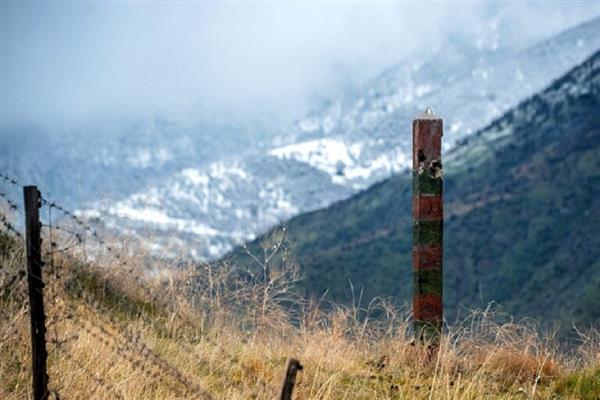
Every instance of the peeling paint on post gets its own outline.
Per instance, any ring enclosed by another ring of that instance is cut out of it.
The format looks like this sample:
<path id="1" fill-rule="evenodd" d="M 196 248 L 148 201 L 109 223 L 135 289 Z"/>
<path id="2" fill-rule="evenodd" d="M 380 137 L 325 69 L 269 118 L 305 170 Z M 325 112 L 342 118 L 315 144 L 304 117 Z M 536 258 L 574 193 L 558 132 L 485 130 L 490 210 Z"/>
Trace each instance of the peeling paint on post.
<path id="1" fill-rule="evenodd" d="M 413 314 L 415 338 L 421 341 L 437 343 L 441 334 L 443 315 L 443 273 L 442 262 L 443 248 L 442 244 L 443 234 L 443 186 L 441 152 L 441 140 L 443 133 L 443 121 L 429 108 L 413 121 L 413 271 L 414 277 Z"/>

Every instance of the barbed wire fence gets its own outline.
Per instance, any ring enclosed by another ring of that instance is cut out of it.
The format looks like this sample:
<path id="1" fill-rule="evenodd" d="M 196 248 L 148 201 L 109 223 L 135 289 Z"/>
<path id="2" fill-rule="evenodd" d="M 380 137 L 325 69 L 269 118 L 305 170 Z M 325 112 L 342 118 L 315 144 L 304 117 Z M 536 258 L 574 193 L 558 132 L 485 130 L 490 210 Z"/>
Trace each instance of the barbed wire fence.
<path id="1" fill-rule="evenodd" d="M 47 222 L 39 222 L 40 242 L 47 242 L 47 250 L 38 254 L 40 267 L 43 272 L 38 275 L 22 271 L 3 271 L 2 290 L 11 288 L 25 277 L 39 282 L 47 308 L 47 313 L 43 315 L 44 327 L 41 332 L 50 348 L 48 355 L 56 358 L 60 356 L 87 376 L 93 383 L 89 390 L 90 397 L 98 393 L 118 399 L 125 398 L 119 389 L 106 378 L 93 371 L 69 351 L 69 346 L 76 342 L 80 335 L 87 335 L 102 344 L 107 351 L 153 381 L 159 381 L 179 396 L 197 399 L 213 399 L 208 392 L 159 354 L 135 332 L 117 319 L 103 306 L 102 300 L 89 291 L 82 290 L 71 295 L 80 301 L 78 307 L 60 297 L 65 295 L 64 290 L 69 284 L 61 274 L 61 264 L 55 257 L 79 248 L 84 252 L 85 239 L 91 238 L 106 252 L 112 256 L 119 266 L 136 281 L 150 304 L 155 305 L 159 302 L 158 295 L 147 288 L 144 281 L 122 255 L 88 223 L 71 211 L 39 194 L 38 209 L 47 213 Z M 37 393 L 34 386 L 34 397 L 60 399 L 63 388 L 54 383 L 59 382 L 47 376 L 36 376 L 36 363 L 47 360 L 33 359 L 33 381 L 45 382 L 42 394 Z M 5 233 L 12 236 L 19 244 L 26 245 L 26 238 L 17 228 L 8 214 L 3 209 L 0 213 L 0 222 Z M 0 198 L 8 211 L 23 217 L 24 211 L 3 189 Z M 26 189 L 14 178 L 0 172 L 0 183 L 11 185 L 15 189 Z M 77 334 L 68 337 L 62 334 L 67 323 L 76 327 Z M 73 227 L 59 224 L 58 220 L 69 221 Z M 94 320 L 88 317 L 94 314 Z M 61 244 L 59 248 L 59 235 Z"/>
<path id="2" fill-rule="evenodd" d="M 122 272 L 134 280 L 147 302 L 154 308 L 161 304 L 160 291 L 150 289 L 139 272 L 122 254 L 121 248 L 112 244 L 99 233 L 97 229 L 75 213 L 54 201 L 47 199 L 38 191 L 39 199 L 38 209 L 46 222 L 39 221 L 40 246 L 42 241 L 46 242 L 46 252 L 39 246 L 40 274 L 36 276 L 21 269 L 12 272 L 0 270 L 4 275 L 0 283 L 0 291 L 15 287 L 25 276 L 39 282 L 47 307 L 48 315 L 44 315 L 44 340 L 50 347 L 49 357 L 69 363 L 86 376 L 91 383 L 89 390 L 90 397 L 99 394 L 117 399 L 125 399 L 121 390 L 108 378 L 91 369 L 84 361 L 70 353 L 70 349 L 83 334 L 102 344 L 112 355 L 151 380 L 160 382 L 178 395 L 193 399 L 212 399 L 210 393 L 159 354 L 133 329 L 119 320 L 104 303 L 100 293 L 83 290 L 75 279 L 63 275 L 63 256 L 77 249 L 87 261 L 93 262 L 97 254 L 104 253 L 110 256 Z M 0 206 L 3 202 L 5 207 L 0 208 L 0 223 L 5 233 L 14 237 L 16 242 L 28 248 L 26 237 L 17 228 L 3 208 L 7 208 L 9 212 L 25 218 L 26 210 L 8 194 L 7 185 L 18 191 L 26 189 L 18 180 L 0 171 Z M 287 363 L 279 399 L 291 399 L 296 372 L 290 373 L 291 364 Z M 47 383 L 43 399 L 50 395 L 60 400 L 63 388 L 59 380 L 46 376 L 36 378 Z M 243 364 L 239 357 L 205 334 L 201 339 L 213 345 L 230 362 Z M 187 329 L 202 331 L 197 321 L 182 313 L 176 312 L 171 316 Z M 194 356 L 201 363 L 206 363 L 189 343 L 181 342 L 187 353 Z M 67 336 L 65 326 L 76 327 L 77 333 Z M 64 299 L 70 296 L 79 301 L 77 306 Z M 90 242 L 97 248 L 88 255 Z M 258 379 L 262 385 L 269 385 L 266 381 Z M 12 334 L 22 335 L 14 328 Z M 66 288 L 72 288 L 71 293 L 66 293 Z"/>

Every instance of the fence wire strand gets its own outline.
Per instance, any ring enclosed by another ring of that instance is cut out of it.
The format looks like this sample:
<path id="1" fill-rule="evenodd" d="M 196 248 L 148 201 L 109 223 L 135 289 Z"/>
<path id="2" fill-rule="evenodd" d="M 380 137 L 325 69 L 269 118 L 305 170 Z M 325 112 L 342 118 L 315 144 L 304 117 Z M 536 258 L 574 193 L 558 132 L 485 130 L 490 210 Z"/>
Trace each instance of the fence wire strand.
<path id="1" fill-rule="evenodd" d="M 14 186 L 20 186 L 20 185 L 16 178 L 12 177 L 7 174 L 0 172 L 0 179 L 13 185 Z"/>
<path id="2" fill-rule="evenodd" d="M 48 243 L 49 250 L 40 255 L 47 261 L 42 263 L 42 277 L 29 275 L 29 279 L 37 279 L 45 283 L 46 321 L 47 343 L 52 347 L 48 355 L 57 359 L 60 354 L 96 383 L 91 393 L 101 390 L 107 395 L 117 399 L 125 399 L 122 393 L 104 377 L 89 368 L 69 352 L 69 346 L 77 342 L 80 337 L 79 333 L 68 336 L 61 335 L 61 326 L 68 324 L 76 324 L 80 330 L 93 337 L 134 368 L 152 380 L 164 382 L 165 377 L 171 380 L 170 388 L 188 398 L 212 399 L 211 395 L 156 352 L 142 339 L 139 333 L 115 319 L 109 310 L 103 309 L 100 301 L 84 291 L 80 295 L 80 306 L 87 308 L 88 314 L 96 317 L 95 322 L 81 315 L 77 308 L 67 299 L 70 295 L 65 292 L 67 282 L 63 280 L 60 273 L 61 265 L 54 258 L 58 255 L 65 255 L 84 244 L 84 233 L 57 224 L 58 219 L 53 210 L 60 212 L 65 218 L 88 234 L 114 258 L 117 262 L 138 284 L 151 304 L 156 305 L 159 299 L 158 294 L 151 292 L 143 280 L 115 248 L 90 225 L 75 213 L 55 202 L 47 200 L 40 194 L 40 208 L 47 207 L 47 224 L 40 222 L 40 231 Z M 0 223 L 7 232 L 22 240 L 24 236 L 10 221 L 7 215 L 0 211 Z M 12 287 L 26 275 L 25 270 L 21 270 L 4 281 L 3 288 Z M 0 192 L 0 196 L 12 212 L 20 212 L 21 208 L 4 192 Z M 17 179 L 0 171 L 0 181 L 22 189 Z M 55 386 L 48 390 L 58 400 L 63 387 L 58 387 L 58 382 L 50 379 L 49 383 Z M 58 241 L 69 242 L 63 247 L 58 247 Z M 51 282 L 44 282 L 43 277 L 51 278 Z M 44 235 L 42 227 L 48 232 Z"/>

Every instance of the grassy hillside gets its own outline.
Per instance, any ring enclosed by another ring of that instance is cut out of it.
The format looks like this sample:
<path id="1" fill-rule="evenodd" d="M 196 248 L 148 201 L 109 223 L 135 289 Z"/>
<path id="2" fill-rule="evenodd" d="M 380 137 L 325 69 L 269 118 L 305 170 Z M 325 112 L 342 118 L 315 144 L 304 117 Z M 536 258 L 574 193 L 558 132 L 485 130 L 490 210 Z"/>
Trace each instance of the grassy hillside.
<path id="1" fill-rule="evenodd" d="M 261 279 L 239 281 L 238 274 L 225 266 L 171 270 L 168 264 L 153 262 L 138 251 L 120 255 L 128 261 L 126 269 L 115 258 L 102 258 L 91 264 L 82 252 L 74 250 L 55 257 L 44 269 L 51 399 L 275 399 L 287 356 L 297 356 L 304 366 L 297 383 L 294 399 L 525 399 L 597 399 L 600 395 L 600 332 L 586 331 L 571 354 L 560 351 L 551 338 L 537 335 L 534 325 L 514 323 L 488 309 L 472 314 L 443 337 L 438 356 L 428 359 L 428 350 L 407 338 L 408 320 L 405 313 L 381 301 L 364 310 L 332 305 L 325 312 L 295 294 L 293 262 L 265 264 L 273 281 L 265 285 Z M 23 246 L 0 233 L 0 399 L 11 400 L 29 398 L 30 382 L 29 320 L 24 280 L 13 280 L 24 267 Z M 148 267 L 159 268 L 164 274 L 146 274 Z M 281 251 L 279 236 L 271 243 Z"/>
<path id="2" fill-rule="evenodd" d="M 444 296 L 447 314 L 452 321 L 461 308 L 482 306 L 491 301 L 499 302 L 511 314 L 534 317 L 546 321 L 562 321 L 564 330 L 573 324 L 588 324 L 600 320 L 600 141 L 600 52 L 551 85 L 548 89 L 524 102 L 464 142 L 445 156 L 445 203 Z M 401 175 L 388 179 L 353 197 L 324 209 L 296 217 L 285 224 L 304 278 L 303 286 L 307 293 L 319 296 L 326 292 L 337 301 L 351 301 L 350 282 L 357 294 L 360 290 L 365 300 L 380 296 L 390 296 L 400 302 L 409 301 L 411 294 L 411 182 L 409 176 Z M 246 265 L 253 264 L 241 247 L 230 256 Z M 253 251 L 258 251 L 262 238 L 247 245 Z"/>

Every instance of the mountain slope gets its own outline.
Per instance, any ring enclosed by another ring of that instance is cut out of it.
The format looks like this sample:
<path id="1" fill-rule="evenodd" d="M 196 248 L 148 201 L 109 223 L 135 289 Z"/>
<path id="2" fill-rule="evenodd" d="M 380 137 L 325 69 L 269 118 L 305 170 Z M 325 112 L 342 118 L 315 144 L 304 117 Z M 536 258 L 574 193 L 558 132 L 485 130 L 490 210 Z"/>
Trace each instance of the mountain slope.
<path id="1" fill-rule="evenodd" d="M 91 121 L 84 129 L 41 131 L 31 127 L 1 127 L 0 170 L 27 183 L 36 183 L 45 194 L 94 221 L 102 222 L 109 231 L 129 234 L 162 256 L 171 247 L 190 249 L 189 254 L 198 259 L 216 259 L 233 247 L 300 213 L 325 207 L 409 167 L 411 141 L 409 127 L 412 116 L 433 104 L 437 113 L 446 116 L 445 150 L 452 148 L 456 142 L 482 128 L 523 99 L 541 89 L 600 48 L 600 17 L 537 43 L 523 42 L 518 47 L 502 45 L 502 30 L 509 21 L 500 19 L 481 38 L 451 37 L 439 49 L 426 49 L 392 67 L 371 81 L 331 103 L 323 105 L 285 130 L 264 121 L 236 122 L 231 116 L 215 115 L 206 110 L 197 110 L 197 114 L 115 122 Z M 22 195 L 0 184 L 0 188 L 16 200 Z"/>
<path id="2" fill-rule="evenodd" d="M 600 218 L 600 53 L 596 52 L 591 58 L 555 82 L 547 89 L 522 103 L 471 137 L 459 143 L 445 158 L 445 301 L 447 314 L 451 320 L 461 306 L 485 305 L 492 300 L 499 302 L 511 313 L 545 319 L 584 323 L 600 320 L 600 228 L 597 222 Z M 310 294 L 319 295 L 326 291 L 337 300 L 349 300 L 349 283 L 364 290 L 363 299 L 378 296 L 392 296 L 399 301 L 408 301 L 411 293 L 411 180 L 407 174 L 401 174 L 377 184 L 353 197 L 327 208 L 293 218 L 286 225 L 305 279 L 304 286 Z M 232 256 L 249 263 L 240 249 Z M 250 244 L 251 249 L 258 249 L 258 240 Z"/>
<path id="3" fill-rule="evenodd" d="M 235 245 L 251 239 L 278 223 L 300 213 L 324 207 L 408 167 L 411 143 L 409 126 L 413 115 L 432 104 L 440 115 L 447 115 L 446 147 L 451 148 L 455 142 L 482 128 L 510 107 L 537 91 L 600 48 L 600 17 L 536 44 L 523 44 L 525 48 L 481 48 L 472 43 L 453 41 L 447 46 L 401 63 L 358 90 L 304 118 L 294 127 L 277 138 L 272 145 L 242 157 L 215 161 L 208 165 L 189 164 L 161 179 L 107 206 L 101 202 L 88 203 L 89 216 L 101 213 L 113 228 L 127 227 L 143 238 L 150 229 L 155 244 L 167 245 L 177 239 L 184 245 L 194 244 L 191 254 L 199 258 L 213 258 L 221 256 Z"/>
<path id="4" fill-rule="evenodd" d="M 261 147 L 268 130 L 260 122 L 244 123 L 204 112 L 197 116 L 170 116 L 152 115 L 145 118 L 114 121 L 95 121 L 62 127 L 44 127 L 32 125 L 0 126 L 0 170 L 18 178 L 22 181 L 37 185 L 49 196 L 72 208 L 79 208 L 89 203 L 128 196 L 142 189 L 159 183 L 191 164 L 205 166 L 217 161 L 227 160 L 233 154 L 243 154 Z M 213 140 L 216 135 L 221 140 Z"/>

